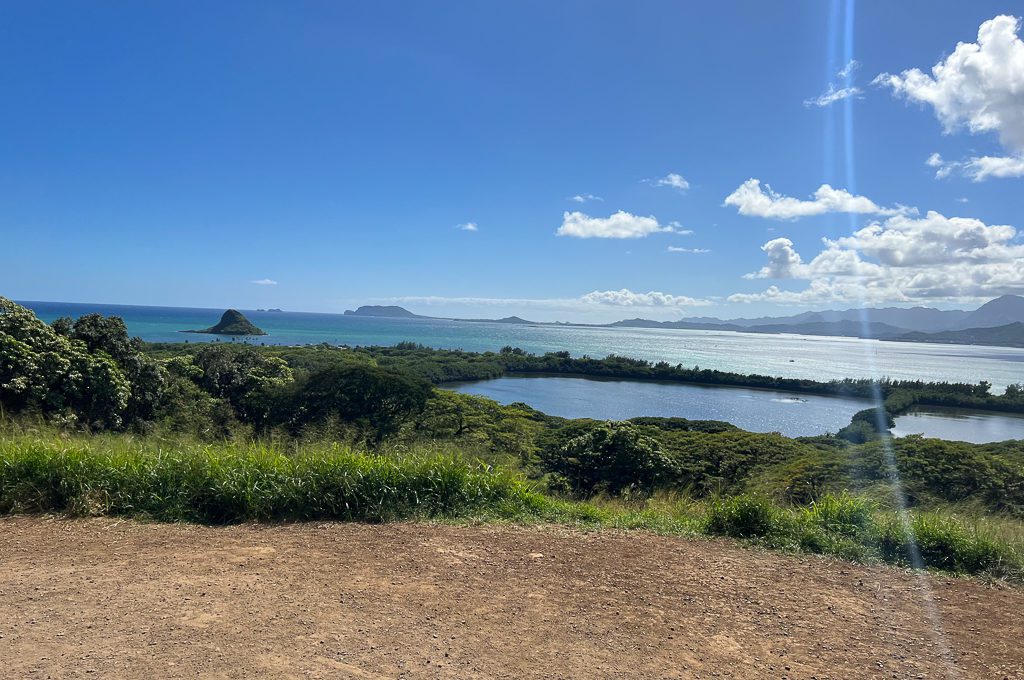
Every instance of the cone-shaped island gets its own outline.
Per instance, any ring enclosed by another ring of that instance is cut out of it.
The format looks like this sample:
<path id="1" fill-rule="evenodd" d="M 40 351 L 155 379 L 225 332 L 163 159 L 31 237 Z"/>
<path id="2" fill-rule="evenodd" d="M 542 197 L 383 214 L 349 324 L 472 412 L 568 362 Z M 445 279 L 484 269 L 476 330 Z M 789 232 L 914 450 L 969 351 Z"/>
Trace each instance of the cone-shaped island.
<path id="1" fill-rule="evenodd" d="M 228 309 L 222 316 L 220 322 L 210 328 L 199 330 L 185 330 L 180 332 L 226 335 L 235 336 L 258 335 L 266 335 L 266 332 L 251 323 L 243 314 L 236 310 L 232 309 Z"/>

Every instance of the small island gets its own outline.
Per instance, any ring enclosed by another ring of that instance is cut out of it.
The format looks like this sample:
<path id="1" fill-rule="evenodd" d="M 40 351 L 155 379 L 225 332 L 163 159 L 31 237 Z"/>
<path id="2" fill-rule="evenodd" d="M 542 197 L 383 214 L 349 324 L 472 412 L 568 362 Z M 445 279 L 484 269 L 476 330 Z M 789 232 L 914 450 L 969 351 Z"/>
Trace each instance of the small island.
<path id="1" fill-rule="evenodd" d="M 266 335 L 266 332 L 251 323 L 243 314 L 236 310 L 232 309 L 227 309 L 223 314 L 219 323 L 207 329 L 195 330 L 184 330 L 179 332 L 225 335 L 236 336 L 251 336 Z"/>

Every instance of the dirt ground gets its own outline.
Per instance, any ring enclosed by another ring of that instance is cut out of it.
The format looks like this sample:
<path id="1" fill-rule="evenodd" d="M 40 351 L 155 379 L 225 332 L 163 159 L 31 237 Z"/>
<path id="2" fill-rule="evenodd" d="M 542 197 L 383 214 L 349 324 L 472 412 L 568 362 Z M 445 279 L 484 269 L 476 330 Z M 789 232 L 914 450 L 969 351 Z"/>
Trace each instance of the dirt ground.
<path id="1" fill-rule="evenodd" d="M 1024 591 L 814 558 L 784 556 L 711 540 L 689 540 L 619 532 L 586 533 L 557 528 L 456 527 L 427 524 L 323 524 L 211 527 L 147 524 L 107 519 L 0 518 L 0 675 L 4 678 L 601 678 L 855 678 L 1024 678 Z"/>

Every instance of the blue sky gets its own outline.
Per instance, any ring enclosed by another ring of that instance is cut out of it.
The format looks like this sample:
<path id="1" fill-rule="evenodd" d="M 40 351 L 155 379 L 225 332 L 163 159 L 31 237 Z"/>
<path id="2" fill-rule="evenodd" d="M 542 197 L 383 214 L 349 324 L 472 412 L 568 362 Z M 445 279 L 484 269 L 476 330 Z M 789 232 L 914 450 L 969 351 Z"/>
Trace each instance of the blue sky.
<path id="1" fill-rule="evenodd" d="M 0 294 L 17 299 L 333 311 L 368 303 L 396 303 L 426 314 L 600 321 L 632 317 L 743 316 L 873 304 L 971 306 L 1001 293 L 1024 292 L 1024 72 L 1024 48 L 1015 19 L 1024 9 L 1012 2 L 804 2 L 352 2 L 0 3 L 0 238 Z"/>

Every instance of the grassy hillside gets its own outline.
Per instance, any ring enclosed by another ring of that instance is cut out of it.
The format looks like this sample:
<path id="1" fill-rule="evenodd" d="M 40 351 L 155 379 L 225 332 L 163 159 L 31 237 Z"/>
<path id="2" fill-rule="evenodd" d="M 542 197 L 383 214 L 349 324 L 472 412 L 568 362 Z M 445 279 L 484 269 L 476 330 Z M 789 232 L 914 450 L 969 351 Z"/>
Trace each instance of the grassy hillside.
<path id="1" fill-rule="evenodd" d="M 576 527 L 642 529 L 677 535 L 723 535 L 783 549 L 1013 579 L 1024 577 L 1024 534 L 1021 523 L 931 511 L 903 513 L 886 509 L 868 499 L 844 494 L 822 496 L 809 505 L 775 503 L 762 495 L 714 496 L 702 502 L 665 494 L 631 501 L 599 497 L 589 502 L 562 500 L 541 493 L 536 485 L 514 473 L 471 461 L 460 453 L 422 447 L 382 456 L 334 445 L 310 446 L 287 452 L 265 444 L 205 445 L 118 436 L 70 438 L 38 433 L 9 436 L 0 441 L 0 512 L 62 512 L 77 515 L 112 515 L 165 520 L 221 523 L 254 520 L 295 520 L 322 519 L 380 521 L 416 518 L 425 519 L 567 523 Z"/>

